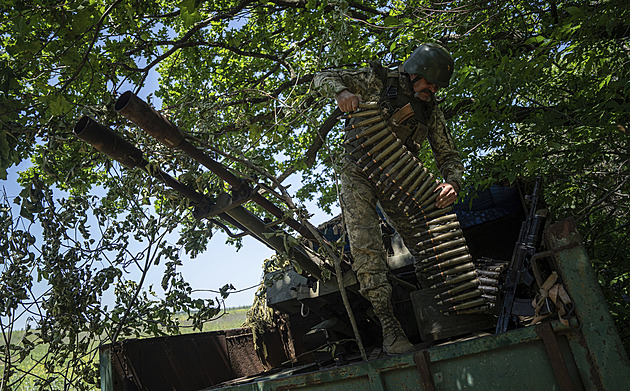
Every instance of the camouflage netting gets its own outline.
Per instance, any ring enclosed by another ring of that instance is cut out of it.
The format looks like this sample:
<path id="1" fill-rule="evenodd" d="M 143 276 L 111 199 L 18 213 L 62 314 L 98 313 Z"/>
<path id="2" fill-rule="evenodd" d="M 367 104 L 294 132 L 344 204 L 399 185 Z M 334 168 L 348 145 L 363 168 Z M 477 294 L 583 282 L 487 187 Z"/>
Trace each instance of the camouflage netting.
<path id="1" fill-rule="evenodd" d="M 273 336 L 279 337 L 285 356 L 292 360 L 296 357 L 293 345 L 289 322 L 287 316 L 275 310 L 267 305 L 267 286 L 263 282 L 256 293 L 254 301 L 250 309 L 247 313 L 246 321 L 242 326 L 251 328 L 253 335 L 253 340 L 255 349 L 260 360 L 267 370 L 274 367 L 269 358 L 270 354 L 267 348 L 267 341 L 274 339 Z M 281 263 L 275 255 L 270 259 L 265 260 L 263 268 L 265 274 L 280 268 Z"/>

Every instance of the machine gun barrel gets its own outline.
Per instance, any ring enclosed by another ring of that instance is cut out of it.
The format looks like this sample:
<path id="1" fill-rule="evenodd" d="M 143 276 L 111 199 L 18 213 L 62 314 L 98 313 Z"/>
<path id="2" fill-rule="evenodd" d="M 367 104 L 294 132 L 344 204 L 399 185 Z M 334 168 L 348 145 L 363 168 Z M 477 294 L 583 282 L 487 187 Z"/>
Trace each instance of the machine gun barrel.
<path id="1" fill-rule="evenodd" d="M 178 148 L 195 160 L 206 167 L 226 182 L 234 189 L 242 189 L 244 181 L 232 173 L 222 164 L 216 161 L 191 144 L 186 140 L 183 131 L 130 91 L 126 91 L 117 101 L 115 105 L 116 111 L 144 130 L 161 143 L 170 148 Z M 279 219 L 285 219 L 284 213 L 280 208 L 264 197 L 259 193 L 255 192 L 249 195 L 252 200 Z M 305 225 L 289 217 L 285 222 L 307 239 L 315 240 L 315 238 Z"/>
<path id="2" fill-rule="evenodd" d="M 87 116 L 83 116 L 75 126 L 74 132 L 77 137 L 93 146 L 98 150 L 129 168 L 139 168 L 162 182 L 187 198 L 197 207 L 209 207 L 212 203 L 209 198 L 180 182 L 145 159 L 141 150 L 125 140 L 121 136 Z M 285 240 L 282 236 L 287 234 L 271 228 L 260 219 L 241 205 L 237 205 L 226 210 L 218 216 L 250 234 L 260 241 L 278 252 L 288 252 L 289 256 L 295 259 L 299 266 L 318 279 L 322 278 L 321 271 L 318 265 L 323 263 L 316 255 L 311 254 L 300 245 L 291 247 L 285 246 Z"/>

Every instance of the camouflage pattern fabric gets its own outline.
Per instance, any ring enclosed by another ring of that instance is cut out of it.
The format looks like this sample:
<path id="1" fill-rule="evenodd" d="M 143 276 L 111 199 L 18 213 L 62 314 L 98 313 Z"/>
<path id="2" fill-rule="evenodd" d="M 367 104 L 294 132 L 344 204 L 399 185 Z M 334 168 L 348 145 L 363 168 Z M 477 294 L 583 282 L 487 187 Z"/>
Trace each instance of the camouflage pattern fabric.
<path id="1" fill-rule="evenodd" d="M 397 207 L 396 202 L 379 199 L 379 194 L 372 182 L 355 163 L 352 156 L 346 154 L 341 176 L 341 203 L 354 262 L 353 266 L 363 290 L 374 289 L 384 285 L 389 285 L 386 279 L 386 253 L 383 245 L 379 219 L 375 209 L 376 204 L 379 200 L 382 208 L 388 216 L 392 224 L 406 243 L 412 243 L 413 228 L 408 225 L 408 219 Z M 420 144 L 427 138 L 434 153 L 437 165 L 445 180 L 457 182 L 461 189 L 463 168 L 458 152 L 446 125 L 443 113 L 433 101 L 433 108 L 427 126 L 406 130 L 410 134 L 405 143 L 411 150 L 414 143 Z M 321 72 L 315 76 L 314 81 L 316 87 L 326 96 L 334 98 L 337 94 L 346 89 L 355 94 L 360 95 L 363 101 L 378 101 L 384 88 L 382 80 L 372 67 L 352 70 L 334 70 Z M 407 94 L 411 93 L 401 80 L 402 93 Z M 346 139 L 354 137 L 357 131 L 346 132 Z M 399 78 L 406 77 L 398 73 Z M 397 134 L 401 133 L 396 129 Z"/>
<path id="2" fill-rule="evenodd" d="M 383 87 L 383 82 L 376 74 L 373 68 L 363 68 L 352 70 L 336 70 L 324 71 L 317 74 L 314 79 L 315 86 L 323 96 L 334 98 L 341 92 L 347 89 L 353 93 L 361 96 L 363 101 L 378 101 Z"/>
<path id="3" fill-rule="evenodd" d="M 381 209 L 385 212 L 391 223 L 406 243 L 413 243 L 414 228 L 409 224 L 409 219 L 397 206 L 397 200 L 392 201 L 379 199 L 377 190 L 372 182 L 351 159 L 345 159 L 340 178 L 341 196 L 341 206 L 344 216 L 353 259 L 353 267 L 363 291 L 377 288 L 388 283 L 386 276 L 387 266 L 386 252 L 383 243 L 379 217 L 376 211 L 376 203 L 380 202 Z M 410 248 L 412 255 L 416 255 L 414 249 Z"/>
<path id="4" fill-rule="evenodd" d="M 347 154 L 344 158 L 344 163 L 341 174 L 341 206 L 346 225 L 353 261 L 353 267 L 361 288 L 360 293 L 370 301 L 378 318 L 381 321 L 385 348 L 402 353 L 411 347 L 394 315 L 391 300 L 391 286 L 387 279 L 387 257 L 383 242 L 379 218 L 376 211 L 376 204 L 380 201 L 381 209 L 387 214 L 391 223 L 406 243 L 413 243 L 412 236 L 414 232 L 409 224 L 409 219 L 397 206 L 397 202 L 379 198 L 380 194 L 371 180 L 364 174 L 351 155 Z M 415 121 L 411 127 L 406 123 L 393 129 L 397 135 L 411 151 L 417 151 L 424 140 L 428 139 L 436 160 L 436 164 L 446 181 L 456 182 L 461 190 L 463 166 L 456 148 L 445 123 L 444 117 L 436 102 L 429 102 L 427 115 L 422 117 L 423 121 Z M 323 72 L 315 76 L 314 83 L 323 95 L 333 98 L 346 89 L 359 96 L 361 100 L 375 102 L 380 100 L 384 85 L 383 81 L 373 68 L 352 70 L 336 70 Z M 400 72 L 393 77 L 399 77 L 400 93 L 411 95 Z M 361 128 L 345 133 L 346 140 L 352 140 Z"/>
<path id="5" fill-rule="evenodd" d="M 437 167 L 446 182 L 456 182 L 462 188 L 463 165 L 456 147 L 448 129 L 443 113 L 436 102 L 431 102 L 432 110 L 426 124 L 416 123 L 410 128 L 396 127 L 397 135 L 411 151 L 418 151 L 424 140 L 428 140 L 433 152 Z M 360 96 L 362 101 L 379 101 L 381 92 L 384 88 L 383 82 L 372 67 L 352 70 L 334 70 L 321 72 L 315 76 L 314 81 L 315 86 L 324 96 L 335 98 L 337 94 L 346 89 L 355 94 Z M 404 76 L 398 73 L 402 94 L 412 94 L 405 86 Z M 360 131 L 357 129 L 346 132 L 345 139 L 352 139 Z M 350 145 L 352 149 L 357 145 Z"/>
<path id="6" fill-rule="evenodd" d="M 387 269 L 386 252 L 383 244 L 380 221 L 375 209 L 377 196 L 374 186 L 365 176 L 354 162 L 347 159 L 341 173 L 340 183 L 341 187 L 341 207 L 343 212 L 353 259 L 353 269 L 356 273 L 361 289 L 361 294 L 367 297 L 365 291 L 389 285 L 386 275 Z"/>
<path id="7" fill-rule="evenodd" d="M 386 252 L 383 242 L 379 219 L 375 207 L 378 200 L 376 188 L 371 181 L 351 159 L 346 158 L 341 175 L 341 204 L 348 234 L 353 260 L 352 267 L 355 272 L 360 285 L 360 292 L 372 305 L 375 314 L 381 323 L 383 336 L 383 344 L 385 351 L 389 354 L 398 354 L 411 351 L 413 347 L 409 343 L 399 322 L 394 315 L 391 300 L 392 288 L 387 279 L 387 265 Z M 408 219 L 401 219 L 393 202 L 381 202 L 381 207 L 391 219 L 400 222 L 408 221 Z M 411 233 L 410 226 L 395 226 L 403 238 Z"/>

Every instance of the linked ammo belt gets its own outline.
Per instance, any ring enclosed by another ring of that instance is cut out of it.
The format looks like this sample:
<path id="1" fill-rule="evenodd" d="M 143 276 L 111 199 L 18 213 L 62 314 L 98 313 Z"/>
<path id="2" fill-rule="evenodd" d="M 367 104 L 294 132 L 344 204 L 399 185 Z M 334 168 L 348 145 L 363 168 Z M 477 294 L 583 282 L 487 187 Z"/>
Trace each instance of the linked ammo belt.
<path id="1" fill-rule="evenodd" d="M 360 103 L 359 111 L 339 117 L 343 119 L 356 118 L 355 124 L 345 127 L 346 132 L 356 128 L 357 134 L 353 138 L 346 140 L 346 144 L 357 145 L 350 153 L 355 159 L 356 163 L 374 184 L 383 199 L 398 203 L 397 207 L 402 210 L 414 229 L 413 242 L 406 245 L 414 249 L 417 255 L 415 265 L 416 276 L 423 288 L 435 288 L 443 312 L 450 314 L 463 314 L 492 312 L 495 306 L 500 274 L 506 268 L 507 262 L 486 259 L 472 260 L 456 215 L 452 213 L 453 206 L 440 209 L 435 206 L 439 192 L 435 191 L 439 183 L 419 159 L 403 143 L 389 125 L 390 121 L 401 123 L 414 114 L 406 106 L 389 119 L 384 116 L 377 103 Z"/>

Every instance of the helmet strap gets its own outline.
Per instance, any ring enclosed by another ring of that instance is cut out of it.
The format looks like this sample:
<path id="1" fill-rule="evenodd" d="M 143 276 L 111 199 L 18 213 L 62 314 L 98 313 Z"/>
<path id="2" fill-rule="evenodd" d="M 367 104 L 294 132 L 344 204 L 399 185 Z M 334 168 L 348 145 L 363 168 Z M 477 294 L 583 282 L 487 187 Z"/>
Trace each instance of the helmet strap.
<path id="1" fill-rule="evenodd" d="M 413 88 L 414 84 L 422 78 L 423 77 L 419 75 L 417 76 L 412 80 L 410 79 L 410 84 L 411 86 L 413 91 Z M 410 75 L 408 74 L 406 75 L 410 78 Z"/>

